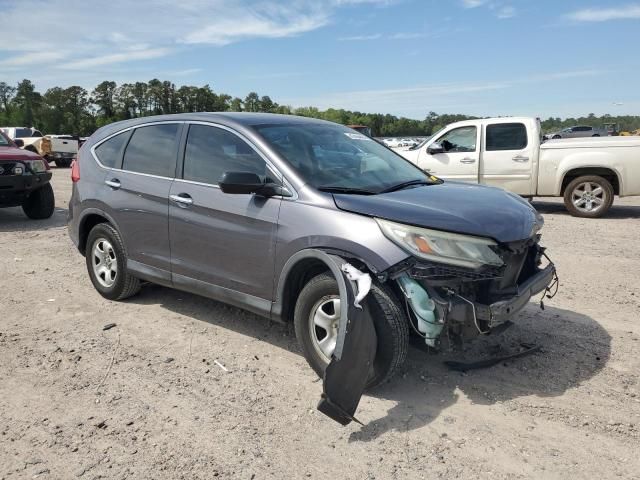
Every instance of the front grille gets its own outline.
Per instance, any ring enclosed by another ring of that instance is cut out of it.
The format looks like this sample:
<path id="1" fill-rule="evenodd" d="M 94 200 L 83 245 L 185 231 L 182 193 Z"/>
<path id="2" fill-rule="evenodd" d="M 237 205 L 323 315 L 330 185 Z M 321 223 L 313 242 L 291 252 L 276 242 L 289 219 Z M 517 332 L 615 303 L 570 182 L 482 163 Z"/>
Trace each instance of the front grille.
<path id="1" fill-rule="evenodd" d="M 2 161 L 4 162 L 0 162 L 0 176 L 12 176 L 13 174 L 13 168 L 20 162 L 6 161 Z"/>
<path id="2" fill-rule="evenodd" d="M 497 279 L 503 276 L 504 267 L 487 267 L 477 271 L 461 267 L 438 265 L 416 265 L 410 269 L 409 274 L 413 279 L 437 279 L 453 277 L 465 281 L 477 281 Z"/>

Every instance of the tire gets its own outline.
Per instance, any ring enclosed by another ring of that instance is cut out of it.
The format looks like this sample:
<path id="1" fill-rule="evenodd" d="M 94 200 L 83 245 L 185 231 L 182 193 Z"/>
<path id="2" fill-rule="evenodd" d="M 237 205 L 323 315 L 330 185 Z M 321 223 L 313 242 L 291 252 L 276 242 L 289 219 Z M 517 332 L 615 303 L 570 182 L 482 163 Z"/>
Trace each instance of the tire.
<path id="1" fill-rule="evenodd" d="M 563 138 L 559 135 L 555 135 L 551 138 L 554 139 L 560 139 Z"/>
<path id="2" fill-rule="evenodd" d="M 127 257 L 123 242 L 117 230 L 107 223 L 97 224 L 90 232 L 87 241 L 87 248 L 85 256 L 88 273 L 95 288 L 102 296 L 110 300 L 122 300 L 137 294 L 140 289 L 140 281 L 126 271 Z M 101 273 L 99 273 L 100 267 L 105 267 Z M 109 257 L 108 265 L 105 257 Z M 103 253 L 96 252 L 96 248 Z"/>
<path id="3" fill-rule="evenodd" d="M 66 168 L 70 167 L 71 163 L 72 163 L 72 159 L 58 159 L 54 161 L 57 167 L 60 168 Z"/>
<path id="4" fill-rule="evenodd" d="M 600 134 L 593 134 L 592 137 L 600 137 Z"/>
<path id="5" fill-rule="evenodd" d="M 55 199 L 53 190 L 51 184 L 47 183 L 42 187 L 32 192 L 25 200 L 22 205 L 23 212 L 31 219 L 47 219 L 52 216 L 55 208 Z"/>
<path id="6" fill-rule="evenodd" d="M 373 295 L 375 300 L 372 304 L 372 315 L 378 338 L 377 352 L 373 367 L 367 383 L 367 388 L 373 388 L 387 382 L 403 364 L 407 355 L 409 337 L 408 322 L 404 310 L 391 289 L 374 281 L 369 295 Z M 311 316 L 318 304 L 324 300 L 339 296 L 338 283 L 331 274 L 324 273 L 312 278 L 303 288 L 297 300 L 294 315 L 294 324 L 297 339 L 309 364 L 321 379 L 329 362 L 328 358 L 319 352 L 316 341 L 317 336 L 311 329 Z"/>
<path id="7" fill-rule="evenodd" d="M 606 179 L 595 175 L 579 176 L 571 181 L 564 190 L 564 205 L 572 216 L 587 218 L 597 218 L 603 216 L 609 209 L 613 203 L 614 195 L 614 191 L 610 182 Z M 588 198 L 592 198 L 601 199 L 599 204 L 596 199 L 590 202 Z M 590 197 L 587 193 L 587 190 L 592 193 Z M 589 205 L 595 208 L 589 210 Z M 586 185 L 590 185 L 587 189 Z"/>

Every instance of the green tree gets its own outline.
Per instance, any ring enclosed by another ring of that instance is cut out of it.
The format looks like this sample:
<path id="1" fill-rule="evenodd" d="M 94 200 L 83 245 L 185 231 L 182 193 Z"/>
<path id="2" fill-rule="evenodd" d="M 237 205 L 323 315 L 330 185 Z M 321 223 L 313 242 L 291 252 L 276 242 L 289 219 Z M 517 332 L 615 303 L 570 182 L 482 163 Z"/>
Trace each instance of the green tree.
<path id="1" fill-rule="evenodd" d="M 260 112 L 260 100 L 258 94 L 255 92 L 251 92 L 245 97 L 244 104 L 244 111 L 251 112 Z"/>
<path id="2" fill-rule="evenodd" d="M 93 90 L 90 101 L 98 107 L 98 113 L 108 118 L 111 118 L 115 116 L 115 111 L 114 100 L 117 88 L 116 82 L 110 81 L 103 81 Z"/>

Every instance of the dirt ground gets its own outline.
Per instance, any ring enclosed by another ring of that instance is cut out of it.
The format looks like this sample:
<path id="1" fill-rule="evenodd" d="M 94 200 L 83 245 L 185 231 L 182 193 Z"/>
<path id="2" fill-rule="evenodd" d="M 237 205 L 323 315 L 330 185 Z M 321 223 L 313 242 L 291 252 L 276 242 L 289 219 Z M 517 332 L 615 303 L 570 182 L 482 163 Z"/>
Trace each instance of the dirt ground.
<path id="1" fill-rule="evenodd" d="M 567 215 L 559 201 L 535 202 L 547 220 L 542 238 L 558 268 L 561 282 L 559 294 L 541 310 L 532 302 L 518 318 L 516 325 L 498 337 L 484 337 L 459 358 L 469 359 L 487 355 L 497 343 L 515 349 L 520 341 L 541 344 L 542 352 L 480 371 L 453 373 L 442 365 L 443 357 L 412 348 L 404 372 L 390 383 L 363 397 L 357 416 L 366 424 L 341 427 L 315 410 L 322 387 L 302 357 L 291 329 L 217 302 L 157 286 L 146 286 L 139 296 L 119 304 L 102 299 L 90 284 L 83 261 L 66 234 L 66 209 L 70 194 L 69 169 L 54 171 L 57 210 L 49 221 L 27 221 L 20 209 L 0 209 L 0 478 L 98 479 L 311 478 L 364 479 L 417 478 L 505 479 L 522 478 L 640 478 L 640 198 L 618 200 L 606 219 L 580 220 Z M 118 325 L 107 332 L 101 328 L 112 321 Z"/>

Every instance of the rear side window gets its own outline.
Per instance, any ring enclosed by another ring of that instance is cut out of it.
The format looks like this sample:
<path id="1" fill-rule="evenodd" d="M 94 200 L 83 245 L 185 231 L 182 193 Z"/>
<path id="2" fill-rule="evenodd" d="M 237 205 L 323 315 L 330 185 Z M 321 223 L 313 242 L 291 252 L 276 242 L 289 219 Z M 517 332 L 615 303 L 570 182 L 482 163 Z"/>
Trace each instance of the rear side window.
<path id="1" fill-rule="evenodd" d="M 119 168 L 122 150 L 130 132 L 125 132 L 112 137 L 95 148 L 95 154 L 102 165 L 111 168 Z"/>
<path id="2" fill-rule="evenodd" d="M 527 133 L 525 125 L 521 123 L 506 123 L 498 124 L 488 125 L 486 129 L 486 151 L 517 150 L 525 149 L 528 143 L 527 137 Z"/>
<path id="3" fill-rule="evenodd" d="M 122 169 L 142 173 L 172 178 L 175 174 L 175 166 L 177 150 L 177 142 L 178 124 L 160 124 L 136 128 L 125 150 Z"/>
<path id="4" fill-rule="evenodd" d="M 252 147 L 236 135 L 224 129 L 201 125 L 190 125 L 186 144 L 183 175 L 183 179 L 216 185 L 224 172 L 229 171 L 257 173 L 264 181 L 267 174 L 265 162 Z"/>

